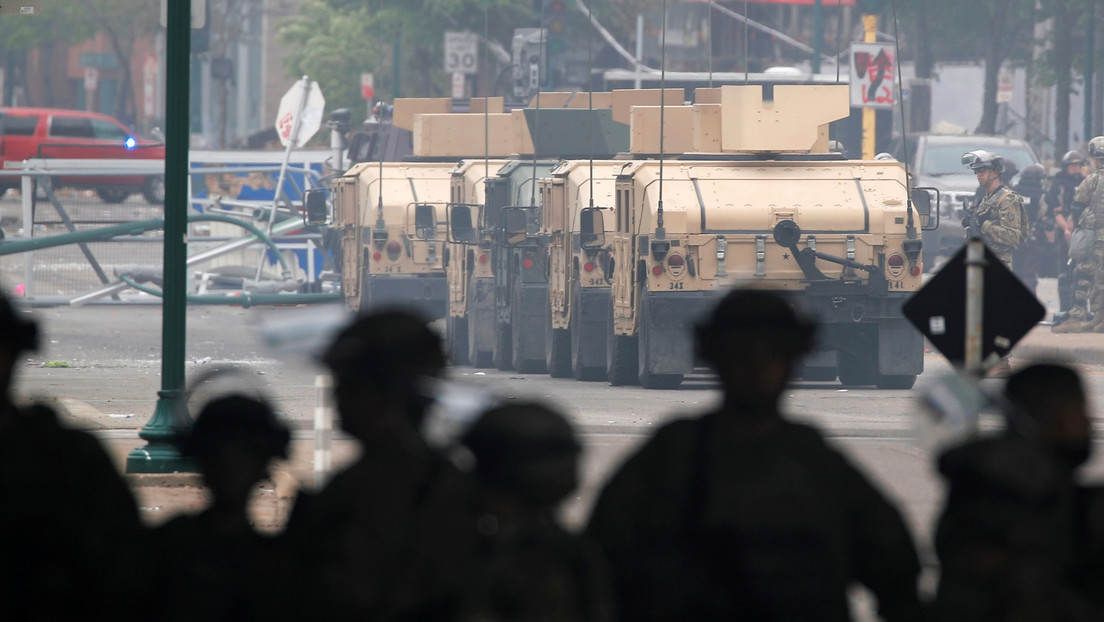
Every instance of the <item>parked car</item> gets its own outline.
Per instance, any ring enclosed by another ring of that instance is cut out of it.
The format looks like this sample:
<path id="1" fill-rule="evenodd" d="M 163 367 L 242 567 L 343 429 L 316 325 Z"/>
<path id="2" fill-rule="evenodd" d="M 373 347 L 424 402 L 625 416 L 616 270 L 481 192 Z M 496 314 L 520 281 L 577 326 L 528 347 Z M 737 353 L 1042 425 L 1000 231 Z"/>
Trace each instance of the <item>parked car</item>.
<path id="1" fill-rule="evenodd" d="M 972 203 L 978 185 L 975 174 L 962 164 L 962 155 L 970 151 L 981 149 L 993 152 L 1014 163 L 1019 171 L 1039 161 L 1032 147 L 1023 140 L 990 135 L 925 133 L 907 136 L 908 164 L 914 187 L 934 187 L 940 191 L 940 221 L 938 229 L 923 232 L 923 261 L 927 270 L 933 269 L 956 252 L 964 242 L 965 233 L 961 223 L 964 215 L 963 209 Z M 899 142 L 895 154 L 900 160 L 905 150 Z"/>
<path id="2" fill-rule="evenodd" d="M 98 113 L 63 109 L 37 108 L 0 108 L 0 169 L 8 162 L 25 160 L 29 158 L 102 159 L 165 159 L 164 146 L 162 142 L 137 137 L 124 125 L 112 117 Z M 140 192 L 150 204 L 159 204 L 164 202 L 164 176 L 159 174 L 148 176 L 79 176 L 55 178 L 54 183 L 58 186 L 94 189 L 102 200 L 111 203 L 121 202 L 133 193 Z M 0 180 L 0 193 L 7 189 L 19 186 L 19 178 L 3 176 Z"/>

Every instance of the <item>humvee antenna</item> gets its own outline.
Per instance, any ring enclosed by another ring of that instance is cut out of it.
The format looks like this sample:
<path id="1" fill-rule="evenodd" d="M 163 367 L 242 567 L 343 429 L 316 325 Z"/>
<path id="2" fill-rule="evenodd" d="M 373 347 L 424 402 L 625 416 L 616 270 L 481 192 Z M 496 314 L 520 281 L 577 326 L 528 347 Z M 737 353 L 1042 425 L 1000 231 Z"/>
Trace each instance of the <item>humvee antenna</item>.
<path id="1" fill-rule="evenodd" d="M 378 109 L 377 116 L 377 147 L 379 154 L 379 171 L 378 176 L 379 184 L 378 195 L 377 218 L 376 229 L 384 229 L 383 185 L 384 187 L 383 172 L 383 105 L 381 100 L 377 105 Z M 379 5 L 379 19 L 380 45 L 382 48 L 384 39 L 383 24 L 383 12 L 384 0 L 380 0 Z"/>
<path id="2" fill-rule="evenodd" d="M 489 118 L 490 96 L 484 88 L 484 159 L 485 169 L 484 178 L 486 181 L 489 177 Z M 486 66 L 490 64 L 486 62 L 489 58 L 489 9 L 485 9 L 484 18 L 484 62 Z M 491 94 L 493 94 L 494 89 L 492 84 Z"/>
<path id="3" fill-rule="evenodd" d="M 593 120 L 593 60 L 592 47 L 593 35 L 592 30 L 588 27 L 588 137 L 589 169 L 589 207 L 594 208 L 593 188 L 594 178 Z M 587 11 L 588 24 L 592 24 L 591 10 L 588 4 Z"/>
<path id="4" fill-rule="evenodd" d="M 656 239 L 665 239 L 665 233 L 663 215 L 663 178 L 665 119 L 665 64 L 667 9 L 667 0 L 664 0 L 661 38 L 661 85 L 660 120 L 659 156 L 659 192 L 657 208 L 657 218 L 655 235 Z"/>
<path id="5" fill-rule="evenodd" d="M 713 24 L 712 18 L 713 10 L 713 4 L 712 1 L 707 3 L 707 18 L 708 40 L 708 48 L 709 52 L 708 57 L 709 88 L 713 88 L 713 53 L 712 46 Z"/>
<path id="6" fill-rule="evenodd" d="M 914 209 L 909 185 L 911 178 L 908 161 L 907 134 L 907 125 L 902 94 L 903 90 L 903 81 L 901 73 L 899 42 L 900 38 L 896 7 L 896 1 L 891 2 L 893 12 L 894 28 L 894 40 L 898 86 L 898 91 L 897 95 L 901 116 L 903 159 L 906 175 L 905 183 L 906 187 L 907 215 L 906 234 L 909 239 L 915 239 L 916 235 L 913 213 Z"/>
<path id="7" fill-rule="evenodd" d="M 748 7 L 748 0 L 744 0 L 744 22 L 743 20 L 744 29 L 743 44 L 744 48 L 743 53 L 745 67 L 744 86 L 748 85 L 749 79 L 749 58 L 748 54 L 749 50 L 748 37 L 748 22 L 749 18 Z"/>
<path id="8" fill-rule="evenodd" d="M 540 102 L 542 82 L 541 68 L 544 61 L 544 30 L 545 6 L 542 1 L 541 7 L 539 29 L 539 36 L 537 80 L 536 108 L 533 116 L 534 122 L 534 127 L 531 135 L 533 140 L 534 150 L 532 164 L 531 193 L 530 206 L 536 206 L 536 200 L 535 194 L 536 184 L 538 148 L 540 131 L 539 120 Z"/>

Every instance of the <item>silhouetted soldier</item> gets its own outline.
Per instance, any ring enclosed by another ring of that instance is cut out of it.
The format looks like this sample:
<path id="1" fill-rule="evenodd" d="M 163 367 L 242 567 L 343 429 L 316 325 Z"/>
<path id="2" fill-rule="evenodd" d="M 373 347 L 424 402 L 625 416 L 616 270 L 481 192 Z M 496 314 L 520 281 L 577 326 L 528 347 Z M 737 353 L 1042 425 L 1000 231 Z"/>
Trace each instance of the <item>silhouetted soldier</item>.
<path id="1" fill-rule="evenodd" d="M 467 621 L 524 621 L 595 622 L 612 620 L 612 592 L 607 569 L 597 546 L 589 538 L 564 531 L 555 517 L 555 509 L 578 484 L 577 465 L 580 449 L 570 425 L 562 415 L 538 403 L 513 403 L 486 411 L 461 439 L 475 457 L 475 475 L 482 492 L 478 525 L 482 539 L 479 559 L 464 590 L 464 602 L 456 619 Z"/>
<path id="2" fill-rule="evenodd" d="M 259 482 L 267 478 L 271 460 L 287 457 L 289 434 L 266 403 L 241 395 L 228 395 L 208 402 L 180 443 L 182 454 L 196 459 L 212 499 L 210 506 L 199 514 L 178 516 L 153 530 L 150 536 L 154 566 L 150 572 L 149 609 L 142 612 L 157 620 L 264 620 L 283 619 L 290 597 L 291 561 L 278 547 L 275 539 L 254 531 L 248 512 L 250 497 Z"/>
<path id="3" fill-rule="evenodd" d="M 0 500 L 0 618 L 4 620 L 127 620 L 128 608 L 133 602 L 127 570 L 133 568 L 141 527 L 136 506 L 129 489 L 100 443 L 86 432 L 62 427 L 54 410 L 41 404 L 20 407 L 13 403 L 10 391 L 19 354 L 38 348 L 37 325 L 17 312 L 5 297 L 0 294 Z"/>
<path id="4" fill-rule="evenodd" d="M 941 573 L 935 608 L 938 620 L 1076 620 L 1101 619 L 1085 613 L 1084 604 L 1072 591 L 1069 579 L 1074 563 L 1076 523 L 1074 470 L 1089 457 L 1091 433 L 1081 381 L 1074 370 L 1058 365 L 1036 363 L 1009 376 L 1005 389 L 1008 426 L 1002 434 L 970 441 L 941 455 L 938 468 L 949 484 L 945 506 L 936 529 L 935 546 L 940 559 Z"/>
<path id="5" fill-rule="evenodd" d="M 913 620 L 921 616 L 917 588 L 919 565 L 913 542 L 900 514 L 843 455 L 827 446 L 817 430 L 785 420 L 778 404 L 795 365 L 812 345 L 815 327 L 775 294 L 743 289 L 728 293 L 696 331 L 698 354 L 717 370 L 725 395 L 721 408 L 696 419 L 680 419 L 666 425 L 617 471 L 600 495 L 588 527 L 603 547 L 611 564 L 619 611 L 626 620 L 849 620 L 848 587 L 862 582 L 877 596 L 879 610 L 884 620 Z"/>
<path id="6" fill-rule="evenodd" d="M 310 570 L 310 593 L 317 598 L 310 615 L 328 619 L 373 619 L 419 615 L 432 620 L 439 609 L 448 611 L 476 543 L 474 487 L 469 478 L 428 446 L 421 434 L 422 421 L 432 401 L 425 383 L 441 374 L 445 364 L 440 340 L 420 318 L 404 312 L 386 311 L 362 316 L 340 333 L 323 357 L 334 375 L 336 404 L 342 429 L 362 443 L 361 458 L 334 478 L 318 495 L 300 494 L 285 534 Z"/>

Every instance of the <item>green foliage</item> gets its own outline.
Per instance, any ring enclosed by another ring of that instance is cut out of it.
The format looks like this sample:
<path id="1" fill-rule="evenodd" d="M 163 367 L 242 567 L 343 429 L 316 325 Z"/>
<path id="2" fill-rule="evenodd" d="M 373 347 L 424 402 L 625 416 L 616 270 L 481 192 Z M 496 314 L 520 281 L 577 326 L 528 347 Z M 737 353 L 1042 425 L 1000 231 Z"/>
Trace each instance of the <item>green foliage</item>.
<path id="1" fill-rule="evenodd" d="M 86 8 L 79 4 L 70 2 L 44 2 L 40 4 L 41 12 L 37 16 L 6 15 L 0 16 L 0 52 L 21 52 L 49 42 L 64 41 L 80 42 L 90 38 L 94 32 L 94 24 L 90 21 Z"/>

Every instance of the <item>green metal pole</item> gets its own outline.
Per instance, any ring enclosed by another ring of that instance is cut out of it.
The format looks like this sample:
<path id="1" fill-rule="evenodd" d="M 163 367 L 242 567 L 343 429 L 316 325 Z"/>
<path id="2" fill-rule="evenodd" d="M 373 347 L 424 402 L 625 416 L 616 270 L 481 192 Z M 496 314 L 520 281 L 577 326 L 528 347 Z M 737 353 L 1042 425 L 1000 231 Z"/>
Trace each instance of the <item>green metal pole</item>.
<path id="1" fill-rule="evenodd" d="M 1086 142 L 1094 136 L 1093 118 L 1094 88 L 1093 84 L 1095 43 L 1094 39 L 1095 29 L 1094 15 L 1095 9 L 1095 3 L 1091 2 L 1088 5 L 1088 18 L 1085 29 L 1085 69 L 1084 73 L 1085 81 L 1084 94 L 1083 137 Z"/>
<path id="2" fill-rule="evenodd" d="M 813 38 L 812 69 L 812 73 L 816 74 L 820 73 L 821 67 L 821 57 L 823 45 L 824 18 L 823 11 L 822 0 L 815 0 L 814 7 Z"/>
<path id="3" fill-rule="evenodd" d="M 173 442 L 178 431 L 177 406 L 182 396 L 185 377 L 184 354 L 186 324 L 187 194 L 187 177 L 189 134 L 189 92 L 191 0 L 169 0 L 167 12 L 166 45 L 166 110 L 164 275 L 161 388 L 154 414 L 138 435 L 149 443 L 128 454 L 126 469 L 128 473 L 146 473 L 195 472 L 195 465 L 182 457 Z"/>

